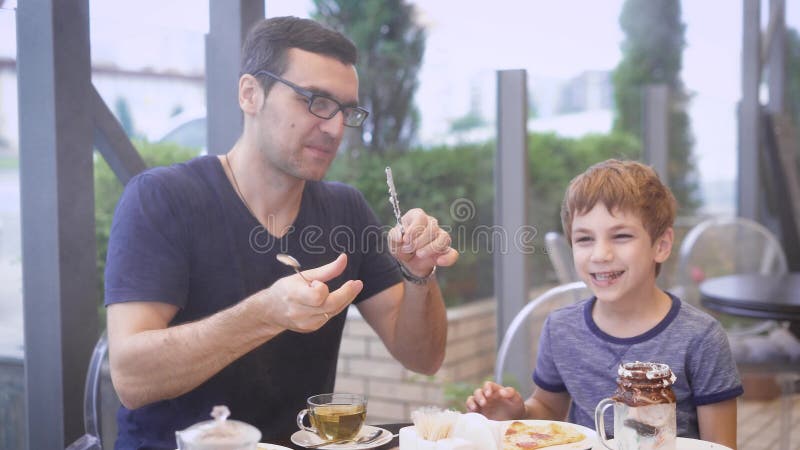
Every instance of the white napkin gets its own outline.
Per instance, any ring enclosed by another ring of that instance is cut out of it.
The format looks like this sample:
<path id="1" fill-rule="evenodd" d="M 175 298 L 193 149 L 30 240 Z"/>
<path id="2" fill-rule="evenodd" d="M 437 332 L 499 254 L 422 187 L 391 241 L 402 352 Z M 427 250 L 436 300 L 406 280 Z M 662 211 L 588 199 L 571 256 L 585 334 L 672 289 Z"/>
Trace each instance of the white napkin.
<path id="1" fill-rule="evenodd" d="M 498 427 L 492 425 L 486 417 L 477 413 L 467 413 L 461 415 L 456 422 L 450 437 L 457 438 L 461 438 L 474 444 L 477 449 L 486 450 L 490 450 L 499 448 L 499 432 Z"/>
<path id="2" fill-rule="evenodd" d="M 484 449 L 465 439 L 459 438 L 449 438 L 436 441 L 428 441 L 419 436 L 414 426 L 409 426 L 401 429 L 399 433 L 400 446 L 400 450 L 484 450 Z"/>

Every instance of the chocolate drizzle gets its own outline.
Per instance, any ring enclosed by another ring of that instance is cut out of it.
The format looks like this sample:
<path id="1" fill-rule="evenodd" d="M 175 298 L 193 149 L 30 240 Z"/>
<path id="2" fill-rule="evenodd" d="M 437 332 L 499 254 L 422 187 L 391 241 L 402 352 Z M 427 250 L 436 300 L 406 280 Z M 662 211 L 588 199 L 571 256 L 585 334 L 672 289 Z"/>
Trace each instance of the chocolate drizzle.
<path id="1" fill-rule="evenodd" d="M 677 402 L 672 387 L 676 377 L 666 364 L 637 362 L 625 363 L 618 369 L 617 389 L 613 397 L 615 401 L 624 403 L 629 406 L 634 407 Z"/>

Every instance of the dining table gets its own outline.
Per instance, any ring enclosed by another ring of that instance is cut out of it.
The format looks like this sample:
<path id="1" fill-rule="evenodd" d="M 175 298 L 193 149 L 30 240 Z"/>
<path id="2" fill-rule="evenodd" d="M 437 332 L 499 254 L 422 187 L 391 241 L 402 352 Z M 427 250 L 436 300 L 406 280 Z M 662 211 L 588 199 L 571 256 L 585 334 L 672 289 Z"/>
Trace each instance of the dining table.
<path id="1" fill-rule="evenodd" d="M 736 274 L 710 278 L 702 282 L 699 286 L 701 304 L 711 310 L 737 316 L 756 319 L 783 321 L 789 322 L 789 328 L 795 336 L 800 337 L 800 272 L 791 272 L 786 274 L 764 274 L 752 273 Z"/>
<path id="2" fill-rule="evenodd" d="M 730 450 L 729 448 L 721 445 L 701 440 L 677 437 L 677 450 Z M 401 428 L 413 425 L 410 423 L 392 423 L 388 424 L 377 424 L 373 425 L 387 430 L 396 435 Z M 394 437 L 390 442 L 376 447 L 370 447 L 370 450 L 399 450 L 399 437 Z M 292 443 L 290 439 L 286 439 L 281 441 L 271 442 L 271 443 L 283 446 L 290 449 L 297 450 L 305 450 L 305 447 L 299 446 Z M 595 444 L 590 448 L 595 449 L 599 449 L 603 448 L 599 444 Z"/>

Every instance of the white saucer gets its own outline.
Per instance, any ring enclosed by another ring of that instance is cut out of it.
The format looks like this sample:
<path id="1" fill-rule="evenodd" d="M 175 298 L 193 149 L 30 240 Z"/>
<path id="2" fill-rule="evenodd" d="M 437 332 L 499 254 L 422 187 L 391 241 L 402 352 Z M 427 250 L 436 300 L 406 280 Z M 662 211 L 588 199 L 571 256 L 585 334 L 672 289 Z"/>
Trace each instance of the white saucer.
<path id="1" fill-rule="evenodd" d="M 377 430 L 381 430 L 381 435 L 375 440 L 369 443 L 363 444 L 346 443 L 326 445 L 317 448 L 323 450 L 353 450 L 368 449 L 380 446 L 391 441 L 392 437 L 392 433 L 385 429 L 368 425 L 364 425 L 360 431 L 358 436 L 368 435 L 373 433 Z M 291 441 L 295 444 L 304 447 L 321 443 L 324 441 L 317 435 L 305 430 L 296 431 L 291 437 Z"/>
<path id="2" fill-rule="evenodd" d="M 676 446 L 677 450 L 731 450 L 729 447 L 719 444 L 701 440 L 688 438 L 678 437 L 676 441 Z M 600 443 L 594 449 L 606 449 Z M 613 443 L 613 439 L 609 440 L 609 444 Z M 613 448 L 613 444 L 609 446 Z"/>

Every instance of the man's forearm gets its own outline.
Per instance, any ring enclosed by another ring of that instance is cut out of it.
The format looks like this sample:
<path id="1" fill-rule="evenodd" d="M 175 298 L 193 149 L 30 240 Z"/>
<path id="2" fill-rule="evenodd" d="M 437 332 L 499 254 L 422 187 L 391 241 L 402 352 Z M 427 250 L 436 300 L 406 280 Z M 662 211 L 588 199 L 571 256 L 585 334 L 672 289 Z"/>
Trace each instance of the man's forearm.
<path id="1" fill-rule="evenodd" d="M 398 316 L 396 331 L 398 346 L 394 355 L 407 369 L 426 374 L 433 374 L 440 368 L 444 358 L 447 333 L 447 325 L 446 310 L 437 281 L 433 279 L 421 286 L 405 281 L 403 298 Z"/>
<path id="2" fill-rule="evenodd" d="M 167 328 L 141 331 L 121 339 L 113 340 L 110 355 L 114 385 L 123 404 L 129 408 L 137 408 L 156 401 L 177 397 L 197 387 L 231 363 L 254 348 L 271 339 L 282 331 L 263 322 L 264 314 L 257 314 L 258 302 L 251 298 L 202 320 Z"/>

